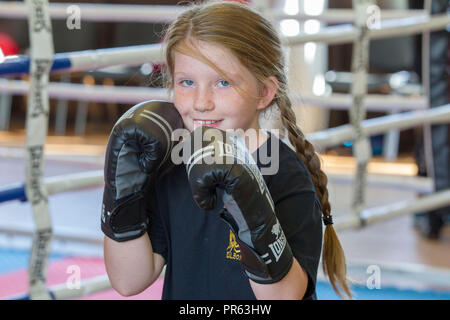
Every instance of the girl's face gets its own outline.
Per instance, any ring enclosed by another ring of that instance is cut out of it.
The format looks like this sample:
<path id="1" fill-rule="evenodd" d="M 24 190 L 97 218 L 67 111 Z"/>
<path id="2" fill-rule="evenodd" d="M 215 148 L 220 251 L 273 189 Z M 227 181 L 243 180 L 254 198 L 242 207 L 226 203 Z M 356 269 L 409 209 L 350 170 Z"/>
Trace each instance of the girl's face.
<path id="1" fill-rule="evenodd" d="M 231 53 L 219 46 L 203 42 L 197 41 L 198 49 L 213 63 L 230 77 L 232 83 L 227 82 L 223 77 L 207 64 L 190 56 L 175 51 L 174 60 L 174 84 L 173 101 L 184 122 L 187 129 L 191 131 L 200 126 L 209 126 L 224 130 L 229 129 L 258 129 L 258 114 L 260 110 L 265 108 L 270 100 L 255 98 L 259 96 L 258 83 L 256 79 Z M 240 95 L 234 86 L 238 86 L 251 95 Z"/>

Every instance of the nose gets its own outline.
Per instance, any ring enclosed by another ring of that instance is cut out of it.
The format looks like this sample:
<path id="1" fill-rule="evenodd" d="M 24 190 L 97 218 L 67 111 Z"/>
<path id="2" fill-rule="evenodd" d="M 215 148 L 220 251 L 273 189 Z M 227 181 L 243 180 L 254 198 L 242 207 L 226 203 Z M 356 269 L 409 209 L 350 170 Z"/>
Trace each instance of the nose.
<path id="1" fill-rule="evenodd" d="M 194 109 L 199 112 L 203 112 L 210 111 L 214 109 L 214 104 L 212 99 L 212 95 L 209 89 L 205 88 L 207 89 L 199 89 L 196 94 L 196 97 L 194 103 Z"/>

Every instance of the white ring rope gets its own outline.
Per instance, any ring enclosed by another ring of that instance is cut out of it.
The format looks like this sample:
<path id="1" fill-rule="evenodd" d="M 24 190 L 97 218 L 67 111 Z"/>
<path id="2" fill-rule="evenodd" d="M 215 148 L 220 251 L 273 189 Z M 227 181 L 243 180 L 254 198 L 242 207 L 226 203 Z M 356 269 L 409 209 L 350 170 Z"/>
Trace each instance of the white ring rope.
<path id="1" fill-rule="evenodd" d="M 422 88 L 425 96 L 428 97 L 427 102 L 427 108 L 430 108 L 431 97 L 430 96 L 430 49 L 430 32 L 425 30 L 422 34 L 421 41 L 421 70 L 422 78 L 421 76 Z M 426 171 L 428 176 L 435 180 L 435 173 L 432 136 L 432 129 L 429 125 L 425 125 L 422 132 L 423 136 L 423 147 L 424 159 Z M 427 15 L 431 16 L 432 6 L 432 0 L 425 0 L 424 5 L 425 11 Z"/>
<path id="2" fill-rule="evenodd" d="M 276 20 L 288 19 L 305 20 L 313 19 L 332 24 L 336 24 L 353 23 L 355 20 L 355 10 L 351 9 L 329 9 L 324 10 L 321 14 L 315 15 L 300 13 L 293 15 L 284 13 L 284 10 L 278 9 L 265 10 L 264 13 L 273 19 Z M 392 9 L 384 9 L 380 11 L 380 20 L 408 18 L 409 17 L 420 17 L 426 15 L 425 11 L 421 9 L 412 9 L 406 10 Z"/>
<path id="3" fill-rule="evenodd" d="M 94 4 L 84 3 L 51 3 L 49 6 L 50 15 L 52 19 L 67 19 L 76 9 L 81 15 L 81 19 L 85 21 L 93 21 L 98 22 L 103 21 L 114 22 L 171 22 L 181 13 L 187 8 L 177 5 L 135 5 L 98 3 Z M 315 19 L 329 23 L 352 23 L 355 19 L 355 12 L 351 9 L 327 9 L 323 13 L 316 15 L 310 15 L 301 13 L 297 14 L 286 14 L 282 9 L 266 9 L 262 12 L 269 17 L 276 20 L 289 19 L 295 19 L 300 20 Z M 22 2 L 16 1 L 10 2 L 0 2 L 0 17 L 9 18 L 26 18 L 26 11 Z M 386 9 L 380 11 L 380 19 L 396 19 L 414 16 L 420 16 L 427 15 L 425 11 L 420 9 L 406 10 L 392 10 Z"/>
<path id="4" fill-rule="evenodd" d="M 56 99 L 72 99 L 78 101 L 119 103 L 130 104 L 134 104 L 149 100 L 166 100 L 170 99 L 166 89 L 147 87 L 108 86 L 98 85 L 87 85 L 83 84 L 50 82 L 48 86 L 49 96 Z M 14 94 L 26 94 L 29 89 L 29 85 L 28 81 L 18 80 L 0 79 L 0 92 L 8 92 Z"/>
<path id="5" fill-rule="evenodd" d="M 380 22 L 380 27 L 376 29 L 372 29 L 367 32 L 368 39 L 378 39 L 417 34 L 427 31 L 432 31 L 444 29 L 450 22 L 450 14 L 438 14 L 430 17 L 422 16 L 398 19 L 386 20 Z M 357 41 L 358 33 L 357 27 L 350 25 L 339 25 L 327 27 L 317 33 L 311 34 L 304 34 L 296 36 L 286 37 L 282 37 L 282 43 L 287 46 L 293 46 L 310 42 L 321 42 L 331 44 L 339 44 Z"/>
<path id="6" fill-rule="evenodd" d="M 129 104 L 134 104 L 148 100 L 169 100 L 171 99 L 166 89 L 150 87 L 135 87 L 119 86 L 89 85 L 73 83 L 51 82 L 48 85 L 49 97 L 56 99 L 71 99 L 79 101 L 98 102 L 105 102 Z M 394 95 L 368 94 L 366 100 L 366 109 L 369 111 L 379 111 L 388 112 L 394 109 L 399 111 L 408 110 L 417 110 L 426 109 L 427 104 L 425 98 L 421 97 L 407 97 Z M 293 104 L 310 104 L 315 107 L 320 107 L 346 110 L 352 105 L 352 97 L 350 94 L 334 93 L 328 96 L 317 96 L 313 94 L 292 94 L 290 97 Z M 0 79 L 0 92 L 18 95 L 27 95 L 29 88 L 29 82 L 24 80 Z"/>
<path id="7" fill-rule="evenodd" d="M 353 6 L 356 12 L 356 17 L 355 24 L 358 29 L 358 41 L 354 42 L 353 46 L 352 61 L 352 71 L 353 79 L 351 87 L 352 105 L 349 111 L 350 124 L 353 128 L 355 135 L 353 146 L 353 153 L 356 159 L 357 167 L 353 189 L 352 209 L 354 214 L 359 217 L 365 204 L 367 166 L 372 152 L 369 137 L 365 135 L 361 127 L 361 123 L 366 117 L 365 101 L 367 90 L 367 73 L 369 57 L 369 40 L 367 36 L 368 29 L 367 22 L 368 18 L 367 9 L 369 6 L 374 4 L 374 0 L 353 0 Z"/>
<path id="8" fill-rule="evenodd" d="M 69 288 L 66 283 L 55 285 L 49 287 L 50 292 L 52 292 L 55 300 L 71 299 L 86 296 L 100 291 L 104 291 L 110 289 L 111 285 L 109 279 L 107 275 L 102 275 L 100 276 L 92 277 L 88 279 L 82 280 L 81 279 L 79 287 Z M 4 299 L 6 300 L 16 300 L 21 298 L 21 296 L 11 296 Z"/>
<path id="9" fill-rule="evenodd" d="M 25 146 L 27 151 L 25 162 L 25 173 L 26 179 L 25 188 L 27 196 L 31 204 L 36 229 L 31 250 L 29 270 L 29 290 L 31 299 L 51 299 L 46 289 L 46 283 L 47 263 L 51 248 L 52 234 L 52 227 L 48 205 L 47 194 L 42 182 L 43 172 L 43 152 L 47 133 L 49 104 L 47 86 L 53 55 L 53 40 L 50 19 L 47 8 L 48 4 L 47 0 L 26 0 L 29 13 L 29 29 L 31 46 L 30 87 L 28 98 L 26 125 L 26 137 Z"/>
<path id="10" fill-rule="evenodd" d="M 158 62 L 164 60 L 163 53 L 163 45 L 159 44 L 154 44 L 150 45 L 145 45 L 121 48 L 116 48 L 92 50 L 59 54 L 58 58 L 62 55 L 66 59 L 70 60 L 72 65 L 63 71 L 70 71 L 91 70 L 116 65 L 136 65 L 151 61 Z M 410 34 L 417 34 L 427 30 L 431 31 L 445 28 L 450 22 L 450 14 L 442 14 L 428 17 L 398 19 L 394 21 L 387 21 L 381 22 L 379 28 L 368 30 L 366 35 L 369 39 L 376 38 L 386 38 Z M 343 43 L 357 41 L 358 32 L 356 27 L 348 25 L 338 25 L 340 26 L 328 27 L 314 34 L 303 34 L 299 36 L 281 38 L 282 42 L 287 46 L 293 46 L 303 44 L 309 41 L 335 43 Z M 12 64 L 16 63 L 14 59 L 6 59 L 4 63 Z"/>
<path id="11" fill-rule="evenodd" d="M 450 205 L 450 189 L 447 189 L 422 197 L 418 199 L 401 201 L 385 205 L 362 209 L 360 217 L 354 216 L 342 218 L 337 218 L 334 227 L 337 231 L 342 231 L 348 229 L 353 229 L 382 221 L 403 215 L 407 215 L 420 212 L 425 212 Z"/>
<path id="12" fill-rule="evenodd" d="M 88 50 L 66 54 L 71 61 L 72 66 L 69 71 L 77 71 L 94 70 L 117 65 L 127 65 L 132 66 L 139 65 L 151 61 L 154 63 L 159 63 L 164 61 L 163 53 L 164 45 L 160 44 L 151 44 L 147 45 L 142 45 L 118 48 L 101 49 L 93 50 Z"/>
<path id="13" fill-rule="evenodd" d="M 392 129 L 405 129 L 426 124 L 437 124 L 450 123 L 450 104 L 426 110 L 413 111 L 363 120 L 361 124 L 361 130 L 366 135 L 374 135 L 384 133 Z M 333 128 L 308 134 L 307 137 L 315 146 L 320 146 L 321 148 L 339 145 L 343 142 L 352 140 L 355 134 L 354 130 L 351 125 L 348 124 Z"/>
<path id="14" fill-rule="evenodd" d="M 136 5 L 116 4 L 94 3 L 51 3 L 49 7 L 49 12 L 52 19 L 66 19 L 75 12 L 79 12 L 82 20 L 100 22 L 104 21 L 129 22 L 171 22 L 181 13 L 187 9 L 182 6 L 168 5 Z M 0 2 L 0 17 L 17 18 L 26 18 L 26 9 L 21 1 L 12 1 L 10 2 Z"/>

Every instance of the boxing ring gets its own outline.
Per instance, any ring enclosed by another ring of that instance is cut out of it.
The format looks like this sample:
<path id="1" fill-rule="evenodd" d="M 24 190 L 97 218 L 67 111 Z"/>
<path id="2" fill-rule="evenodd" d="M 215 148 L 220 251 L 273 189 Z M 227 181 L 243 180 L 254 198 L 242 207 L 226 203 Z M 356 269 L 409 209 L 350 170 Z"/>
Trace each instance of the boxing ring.
<path id="1" fill-rule="evenodd" d="M 367 93 L 367 77 L 368 43 L 370 39 L 388 38 L 401 35 L 426 34 L 432 31 L 444 29 L 450 24 L 450 14 L 431 15 L 425 10 L 388 11 L 380 10 L 380 23 L 375 27 L 367 26 L 368 8 L 374 5 L 373 1 L 354 1 L 354 10 L 328 10 L 319 15 L 310 16 L 301 14 L 288 18 L 301 20 L 312 18 L 326 22 L 343 23 L 336 26 L 326 27 L 316 33 L 281 38 L 283 45 L 288 48 L 303 45 L 308 42 L 316 42 L 328 44 L 354 43 L 352 63 L 352 72 L 355 78 L 350 95 L 334 93 L 328 96 L 318 96 L 311 94 L 291 94 L 293 105 L 305 103 L 322 108 L 348 109 L 351 123 L 330 129 L 307 134 L 307 139 L 318 149 L 340 145 L 346 141 L 354 141 L 353 150 L 357 165 L 355 176 L 347 181 L 353 183 L 352 215 L 336 220 L 334 225 L 337 231 L 360 228 L 402 215 L 409 215 L 450 205 L 450 190 L 435 192 L 426 179 L 416 178 L 410 179 L 407 185 L 388 179 L 376 179 L 367 175 L 367 166 L 371 156 L 370 136 L 387 132 L 450 122 L 450 104 L 430 109 L 426 97 L 401 97 Z M 93 85 L 49 82 L 49 74 L 96 70 L 112 66 L 139 65 L 146 63 L 160 64 L 163 60 L 161 44 L 144 45 L 53 54 L 51 27 L 30 29 L 31 56 L 7 57 L 0 65 L 0 92 L 4 94 L 28 95 L 25 159 L 26 181 L 0 187 L 0 203 L 15 201 L 28 201 L 33 209 L 35 228 L 34 232 L 0 228 L 1 233 L 20 232 L 33 238 L 28 274 L 29 278 L 29 295 L 7 298 L 54 299 L 71 299 L 106 290 L 111 288 L 106 275 L 98 275 L 83 280 L 78 288 L 69 287 L 64 283 L 47 286 L 47 264 L 53 239 L 86 241 L 100 244 L 101 240 L 83 238 L 83 235 L 65 234 L 53 234 L 48 203 L 55 194 L 103 186 L 103 169 L 43 178 L 44 153 L 48 124 L 49 98 L 74 99 L 80 101 L 112 102 L 130 104 L 155 99 L 172 100 L 164 89 L 157 88 Z M 29 19 L 30 25 L 51 26 L 50 19 L 66 19 L 69 6 L 74 5 L 83 13 L 82 18 L 92 21 L 170 22 L 184 9 L 174 6 L 49 3 L 42 1 L 0 2 L 0 17 Z M 364 189 L 370 185 L 397 187 L 428 193 L 419 199 L 410 200 L 374 207 L 366 207 Z M 406 267 L 399 265 L 386 265 L 380 267 L 393 275 L 421 277 L 435 283 L 450 286 L 450 270 L 426 267 Z M 370 111 L 398 111 L 402 113 L 365 120 L 365 112 Z M 271 9 L 262 11 L 276 21 L 288 17 L 280 11 Z M 368 265 L 349 262 L 348 270 L 363 269 Z M 9 78 L 26 74 L 30 75 L 30 81 L 14 80 Z M 329 180 L 340 180 L 331 174 Z"/>

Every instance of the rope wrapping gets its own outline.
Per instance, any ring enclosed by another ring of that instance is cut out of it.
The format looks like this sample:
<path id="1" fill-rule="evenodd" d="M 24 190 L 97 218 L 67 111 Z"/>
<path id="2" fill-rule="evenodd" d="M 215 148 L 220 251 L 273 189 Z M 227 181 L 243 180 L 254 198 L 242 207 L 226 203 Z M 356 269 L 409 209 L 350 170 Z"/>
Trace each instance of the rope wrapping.
<path id="1" fill-rule="evenodd" d="M 46 281 L 47 263 L 50 253 L 52 237 L 52 227 L 48 205 L 47 193 L 43 183 L 44 146 L 46 139 L 48 124 L 49 101 L 47 88 L 54 50 L 53 46 L 51 22 L 48 12 L 48 0 L 26 0 L 29 16 L 29 30 L 31 46 L 30 73 L 30 87 L 27 104 L 26 135 L 25 178 L 26 176 L 25 191 L 32 208 L 36 230 L 33 236 L 33 244 L 31 250 L 29 265 L 29 287 L 31 299 L 52 299 L 46 288 Z"/>
<path id="2" fill-rule="evenodd" d="M 352 70 L 353 77 L 351 91 L 353 99 L 351 107 L 349 111 L 350 123 L 354 130 L 355 137 L 353 147 L 353 151 L 357 164 L 357 168 L 353 190 L 352 209 L 354 214 L 361 219 L 361 213 L 365 204 L 365 197 L 367 174 L 366 168 L 371 156 L 371 148 L 369 138 L 364 132 L 361 123 L 366 117 L 365 100 L 367 92 L 367 75 L 369 51 L 369 47 L 368 28 L 367 24 L 368 20 L 368 8 L 374 4 L 374 0 L 353 0 L 353 6 L 357 14 L 355 22 L 358 32 L 358 39 L 353 43 Z"/>

